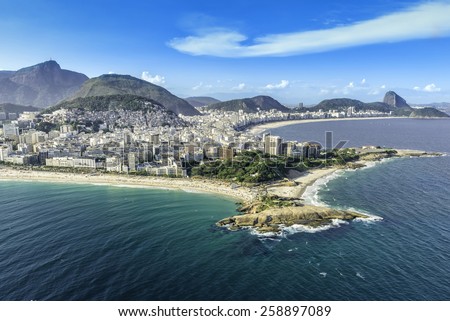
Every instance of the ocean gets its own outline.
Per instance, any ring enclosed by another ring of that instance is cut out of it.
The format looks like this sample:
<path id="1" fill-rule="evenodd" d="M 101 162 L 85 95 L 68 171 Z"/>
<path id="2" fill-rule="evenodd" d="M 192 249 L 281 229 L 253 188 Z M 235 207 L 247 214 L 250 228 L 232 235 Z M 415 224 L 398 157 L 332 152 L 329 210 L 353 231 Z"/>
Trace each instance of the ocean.
<path id="1" fill-rule="evenodd" d="M 338 172 L 318 182 L 307 191 L 306 199 L 309 203 L 356 210 L 373 215 L 376 219 L 369 221 L 339 222 L 325 229 L 291 229 L 276 238 L 258 235 L 249 230 L 232 232 L 214 227 L 214 222 L 235 213 L 236 205 L 233 200 L 214 195 L 144 188 L 118 187 L 95 185 L 0 181 L 0 300 L 450 300 L 450 283 L 447 274 L 450 269 L 450 156 L 439 157 L 398 159 L 383 161 L 363 169 Z M 450 120 L 387 119 L 382 120 L 344 121 L 298 124 L 270 130 L 272 134 L 299 141 L 313 140 L 323 142 L 326 131 L 332 131 L 334 140 L 348 140 L 347 146 L 376 145 L 450 153 Z"/>

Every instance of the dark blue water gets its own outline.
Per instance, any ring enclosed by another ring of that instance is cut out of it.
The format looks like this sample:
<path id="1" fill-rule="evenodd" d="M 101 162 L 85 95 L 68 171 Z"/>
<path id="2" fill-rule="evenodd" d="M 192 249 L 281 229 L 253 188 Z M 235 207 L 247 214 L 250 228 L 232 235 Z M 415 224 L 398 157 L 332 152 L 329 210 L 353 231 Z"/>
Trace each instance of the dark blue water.
<path id="1" fill-rule="evenodd" d="M 320 200 L 332 206 L 358 209 L 382 217 L 380 222 L 354 222 L 320 232 L 290 234 L 274 240 L 262 239 L 248 231 L 230 232 L 213 227 L 217 220 L 234 213 L 235 205 L 232 201 L 215 196 L 171 191 L 84 185 L 0 181 L 0 299 L 5 300 L 450 300 L 450 282 L 446 274 L 450 269 L 450 186 L 450 157 L 416 158 L 388 161 L 371 168 L 344 173 L 322 187 L 319 193 Z M 348 139 L 352 145 L 372 144 L 450 152 L 450 121 L 392 120 L 370 121 L 332 122 L 296 125 L 271 131 L 287 138 L 301 140 L 320 140 L 325 130 L 332 130 L 339 139 Z"/>

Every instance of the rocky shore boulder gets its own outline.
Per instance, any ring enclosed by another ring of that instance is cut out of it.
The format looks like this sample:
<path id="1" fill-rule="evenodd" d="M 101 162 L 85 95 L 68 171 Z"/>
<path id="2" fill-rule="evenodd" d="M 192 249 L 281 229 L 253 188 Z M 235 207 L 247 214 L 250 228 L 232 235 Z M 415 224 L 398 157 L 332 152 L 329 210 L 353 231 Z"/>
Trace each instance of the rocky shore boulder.
<path id="1" fill-rule="evenodd" d="M 359 213 L 345 210 L 338 210 L 330 208 L 307 205 L 295 207 L 272 208 L 255 214 L 246 214 L 229 217 L 219 221 L 215 224 L 220 227 L 225 226 L 233 230 L 249 227 L 254 227 L 260 232 L 279 232 L 281 226 L 291 226 L 295 224 L 301 224 L 306 226 L 315 227 L 332 223 L 332 219 L 348 220 L 352 220 L 356 218 L 367 218 L 367 216 Z"/>

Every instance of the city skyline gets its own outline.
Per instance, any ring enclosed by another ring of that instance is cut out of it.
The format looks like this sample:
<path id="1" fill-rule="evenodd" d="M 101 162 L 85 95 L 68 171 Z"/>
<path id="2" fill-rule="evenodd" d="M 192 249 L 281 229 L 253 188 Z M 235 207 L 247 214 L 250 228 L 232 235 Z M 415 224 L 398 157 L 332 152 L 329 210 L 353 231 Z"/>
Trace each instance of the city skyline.
<path id="1" fill-rule="evenodd" d="M 120 1 L 97 1 L 86 3 L 62 3 L 41 0 L 30 3 L 22 1 L 0 3 L 0 34 L 7 45 L 0 54 L 0 70 L 14 70 L 50 59 L 58 61 L 62 68 L 77 71 L 93 77 L 108 73 L 128 74 L 161 85 L 180 97 L 197 96 L 211 96 L 222 100 L 268 94 L 283 103 L 294 104 L 301 102 L 313 104 L 329 98 L 346 97 L 368 101 L 380 101 L 388 90 L 397 91 L 411 103 L 427 103 L 450 100 L 450 82 L 446 76 L 446 50 L 449 46 L 450 24 L 446 18 L 450 12 L 450 1 L 372 1 L 369 5 L 353 1 L 305 3 L 286 2 L 282 5 L 264 1 L 255 6 L 254 2 L 210 2 L 180 3 L 174 1 L 152 2 L 139 1 L 130 6 L 124 6 Z"/>

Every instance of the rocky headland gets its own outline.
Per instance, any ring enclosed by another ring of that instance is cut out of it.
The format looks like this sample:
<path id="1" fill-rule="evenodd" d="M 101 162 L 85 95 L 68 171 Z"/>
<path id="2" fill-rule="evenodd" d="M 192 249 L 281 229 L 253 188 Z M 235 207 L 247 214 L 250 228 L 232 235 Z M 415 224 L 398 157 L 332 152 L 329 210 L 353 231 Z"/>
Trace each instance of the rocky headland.
<path id="1" fill-rule="evenodd" d="M 265 210 L 259 213 L 251 214 L 238 215 L 223 219 L 217 222 L 217 226 L 225 226 L 232 230 L 249 227 L 253 227 L 259 232 L 265 233 L 270 232 L 279 232 L 283 226 L 290 226 L 299 224 L 310 227 L 317 227 L 329 224 L 335 219 L 344 220 L 352 220 L 356 218 L 368 218 L 368 216 L 363 214 L 345 210 L 338 210 L 330 208 L 307 205 L 301 205 L 303 206 L 275 208 Z"/>
<path id="2" fill-rule="evenodd" d="M 222 219 L 215 224 L 219 227 L 225 227 L 231 230 L 236 230 L 248 228 L 252 228 L 261 233 L 280 232 L 282 228 L 294 225 L 301 225 L 314 228 L 330 224 L 335 220 L 350 221 L 359 218 L 369 220 L 370 216 L 352 211 L 304 204 L 302 197 L 307 187 L 313 184 L 320 178 L 330 175 L 337 170 L 354 169 L 365 167 L 368 162 L 379 161 L 386 158 L 443 156 L 441 153 L 428 152 L 417 150 L 404 150 L 386 149 L 373 146 L 356 149 L 359 156 L 357 161 L 349 162 L 344 165 L 338 165 L 329 167 L 312 169 L 302 173 L 290 173 L 288 180 L 265 184 L 259 187 L 258 197 L 250 202 L 244 202 L 238 211 L 242 213 Z"/>

